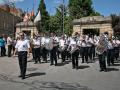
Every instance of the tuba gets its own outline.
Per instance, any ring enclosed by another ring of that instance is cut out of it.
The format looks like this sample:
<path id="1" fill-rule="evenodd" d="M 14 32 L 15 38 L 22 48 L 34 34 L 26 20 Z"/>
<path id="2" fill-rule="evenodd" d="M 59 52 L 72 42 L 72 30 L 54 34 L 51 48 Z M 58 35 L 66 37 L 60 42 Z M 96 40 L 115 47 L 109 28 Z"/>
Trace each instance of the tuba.
<path id="1" fill-rule="evenodd" d="M 98 44 L 96 47 L 96 53 L 99 54 L 103 54 L 106 49 L 104 46 L 105 45 Z"/>
<path id="2" fill-rule="evenodd" d="M 102 54 L 106 51 L 108 44 L 106 38 L 103 36 L 101 36 L 98 44 L 96 47 L 96 53 L 98 54 Z"/>

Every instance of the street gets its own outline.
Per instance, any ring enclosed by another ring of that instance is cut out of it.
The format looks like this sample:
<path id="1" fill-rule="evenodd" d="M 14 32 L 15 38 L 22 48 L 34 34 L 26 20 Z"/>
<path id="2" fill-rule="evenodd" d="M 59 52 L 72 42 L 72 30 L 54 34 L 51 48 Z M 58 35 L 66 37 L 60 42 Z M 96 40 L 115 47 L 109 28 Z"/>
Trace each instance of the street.
<path id="1" fill-rule="evenodd" d="M 82 64 L 81 61 L 81 57 L 79 60 L 79 68 L 78 70 L 74 69 L 72 69 L 72 65 L 71 62 L 67 61 L 66 64 L 61 64 L 61 60 L 59 60 L 59 62 L 58 66 L 50 66 L 50 63 L 34 64 L 35 63 L 31 61 L 32 57 L 28 58 L 27 71 L 26 77 L 28 77 L 24 80 L 20 80 L 22 79 L 18 77 L 19 73 L 19 67 L 17 57 L 10 57 L 12 58 L 4 57 L 0 57 L 0 90 L 120 90 L 120 84 L 119 86 L 120 80 L 120 70 L 119 72 L 120 67 L 120 63 L 118 62 L 113 66 L 111 66 L 107 67 L 108 71 L 109 72 L 99 72 L 99 64 L 97 60 L 97 58 L 95 63 L 86 63 Z"/>

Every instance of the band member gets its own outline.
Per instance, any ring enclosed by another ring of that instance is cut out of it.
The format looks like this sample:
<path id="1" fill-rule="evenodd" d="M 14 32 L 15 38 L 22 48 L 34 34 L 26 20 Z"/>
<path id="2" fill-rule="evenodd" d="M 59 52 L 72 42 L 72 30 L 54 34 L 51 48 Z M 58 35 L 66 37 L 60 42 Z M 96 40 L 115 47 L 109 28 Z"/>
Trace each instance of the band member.
<path id="1" fill-rule="evenodd" d="M 116 39 L 113 40 L 114 50 L 114 59 L 117 60 L 118 60 L 119 56 L 120 46 L 120 41 Z"/>
<path id="2" fill-rule="evenodd" d="M 20 76 L 18 77 L 22 77 L 20 78 L 25 79 L 26 70 L 27 66 L 27 54 L 30 55 L 29 53 L 30 47 L 29 41 L 24 39 L 24 33 L 21 32 L 19 35 L 20 35 L 20 40 L 17 41 L 15 48 L 14 57 L 16 53 L 18 50 L 18 56 L 20 71 Z"/>
<path id="3" fill-rule="evenodd" d="M 46 46 L 49 42 L 49 40 L 47 36 L 45 34 L 41 39 L 41 45 L 42 55 L 43 61 L 47 62 L 47 57 L 48 51 L 46 47 Z"/>
<path id="4" fill-rule="evenodd" d="M 110 65 L 111 63 L 113 66 L 114 62 L 114 50 L 113 43 L 112 39 L 109 39 L 108 43 L 107 54 L 107 63 L 109 67 Z"/>
<path id="5" fill-rule="evenodd" d="M 93 41 L 91 37 L 88 37 L 86 41 L 87 47 L 87 58 L 90 58 L 91 62 L 92 60 L 92 47 Z"/>
<path id="6" fill-rule="evenodd" d="M 101 34 L 98 44 L 96 47 L 96 52 L 98 55 L 100 68 L 100 72 L 103 71 L 107 72 L 105 71 L 107 71 L 106 66 L 105 54 L 107 49 L 108 43 L 104 35 L 105 34 Z"/>
<path id="7" fill-rule="evenodd" d="M 51 64 L 49 65 L 54 65 L 54 61 L 55 62 L 55 66 L 57 66 L 57 40 L 56 42 L 55 37 L 53 33 L 51 33 L 50 42 L 49 44 L 50 48 L 50 58 Z"/>
<path id="8" fill-rule="evenodd" d="M 66 56 L 66 52 L 67 46 L 65 42 L 65 38 L 66 37 L 62 36 L 59 42 L 59 50 L 61 53 L 62 62 L 65 62 Z"/>
<path id="9" fill-rule="evenodd" d="M 70 51 L 72 58 L 72 67 L 74 70 L 74 68 L 78 69 L 78 61 L 79 51 L 77 43 L 75 36 L 71 41 L 69 47 L 67 48 L 71 50 Z"/>
<path id="10" fill-rule="evenodd" d="M 80 47 L 81 45 L 81 53 L 82 59 L 82 63 L 84 63 L 84 58 L 88 64 L 88 58 L 87 55 L 88 55 L 87 51 L 88 53 L 87 48 L 87 43 L 85 39 L 87 38 L 84 36 L 83 37 L 81 43 Z"/>
<path id="11" fill-rule="evenodd" d="M 34 53 L 35 64 L 39 63 L 37 62 L 41 63 L 40 54 L 40 40 L 38 36 L 39 35 L 34 35 L 33 42 L 32 41 Z"/>

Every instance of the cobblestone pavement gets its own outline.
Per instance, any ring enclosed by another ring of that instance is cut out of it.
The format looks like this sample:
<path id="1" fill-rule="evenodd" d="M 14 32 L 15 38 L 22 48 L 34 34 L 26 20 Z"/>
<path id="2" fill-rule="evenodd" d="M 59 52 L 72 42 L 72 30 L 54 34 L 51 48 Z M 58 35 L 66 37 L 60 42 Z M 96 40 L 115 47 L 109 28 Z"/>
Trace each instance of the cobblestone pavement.
<path id="1" fill-rule="evenodd" d="M 119 72 L 120 67 L 120 63 L 118 62 L 116 62 L 114 66 L 111 66 L 107 67 L 108 71 L 109 72 L 99 72 L 99 65 L 97 60 L 97 58 L 95 63 L 91 63 L 85 64 L 87 63 L 82 64 L 81 62 L 81 58 L 79 61 L 79 68 L 78 70 L 74 69 L 72 69 L 71 62 L 67 61 L 66 64 L 61 64 L 61 60 L 59 60 L 59 62 L 58 66 L 50 66 L 50 63 L 34 64 L 35 63 L 31 61 L 31 58 L 28 59 L 28 66 L 27 70 L 26 79 L 24 80 L 20 80 L 22 79 L 18 78 L 19 73 L 19 69 L 17 57 L 13 58 L 12 56 L 11 58 L 5 57 L 0 57 L 0 90 L 120 90 L 120 84 L 119 86 L 120 80 L 120 70 Z"/>

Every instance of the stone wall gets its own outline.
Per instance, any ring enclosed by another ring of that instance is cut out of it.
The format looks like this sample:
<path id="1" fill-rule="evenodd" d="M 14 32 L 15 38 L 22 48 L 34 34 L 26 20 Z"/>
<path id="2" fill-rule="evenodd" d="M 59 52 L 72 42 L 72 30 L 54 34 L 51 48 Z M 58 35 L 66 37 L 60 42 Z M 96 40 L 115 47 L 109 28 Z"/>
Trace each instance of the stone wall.
<path id="1" fill-rule="evenodd" d="M 76 31 L 77 32 L 81 35 L 83 34 L 83 30 L 86 29 L 99 29 L 100 34 L 101 33 L 108 32 L 110 36 L 113 34 L 112 25 L 111 26 L 111 21 L 110 17 L 102 17 L 100 16 L 98 17 L 93 20 L 87 20 L 85 19 L 89 17 L 84 18 L 86 17 L 76 20 L 78 19 L 74 20 L 73 25 L 73 35 Z"/>
<path id="2" fill-rule="evenodd" d="M 7 35 L 14 36 L 15 31 L 15 27 L 16 23 L 20 22 L 21 20 L 21 18 L 13 15 L 14 14 L 11 14 L 1 9 L 0 10 L 0 35 L 5 34 Z"/>

